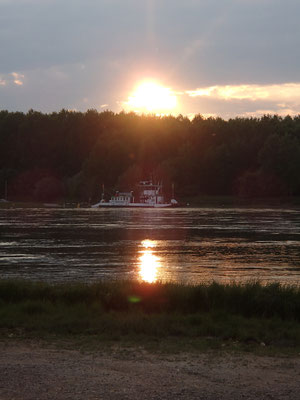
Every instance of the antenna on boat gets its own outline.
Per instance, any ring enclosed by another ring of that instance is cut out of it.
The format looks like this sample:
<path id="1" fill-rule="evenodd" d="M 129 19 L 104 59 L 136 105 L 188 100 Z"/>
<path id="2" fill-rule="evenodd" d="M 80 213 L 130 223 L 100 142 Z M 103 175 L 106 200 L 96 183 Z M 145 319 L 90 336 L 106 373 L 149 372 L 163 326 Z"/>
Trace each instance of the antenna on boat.
<path id="1" fill-rule="evenodd" d="M 172 183 L 172 199 L 176 198 L 175 197 L 174 192 L 175 191 L 174 188 L 174 183 Z"/>
<path id="2" fill-rule="evenodd" d="M 102 185 L 102 201 L 104 201 L 104 195 L 105 191 L 104 182 Z"/>

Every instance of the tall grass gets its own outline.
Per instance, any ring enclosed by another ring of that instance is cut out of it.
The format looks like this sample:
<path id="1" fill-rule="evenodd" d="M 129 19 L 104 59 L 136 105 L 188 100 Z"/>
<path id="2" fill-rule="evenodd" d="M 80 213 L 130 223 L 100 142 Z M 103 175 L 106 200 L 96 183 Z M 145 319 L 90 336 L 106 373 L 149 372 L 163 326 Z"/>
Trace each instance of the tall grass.
<path id="1" fill-rule="evenodd" d="M 264 286 L 256 282 L 249 283 L 245 285 L 211 283 L 213 284 L 186 285 L 175 283 L 159 283 L 151 284 L 132 281 L 105 281 L 89 284 L 76 283 L 68 284 L 52 284 L 10 280 L 0 280 L 0 331 L 19 330 L 36 335 L 48 333 L 63 334 L 90 334 L 111 337 L 121 337 L 125 335 L 145 335 L 159 337 L 173 336 L 202 337 L 210 336 L 218 338 L 271 343 L 285 343 L 295 346 L 300 345 L 300 288 L 295 286 L 283 286 L 277 283 Z"/>
<path id="2" fill-rule="evenodd" d="M 300 321 L 300 287 L 294 286 L 285 286 L 275 283 L 264 286 L 257 282 L 253 282 L 245 284 L 221 284 L 217 283 L 193 285 L 186 285 L 175 283 L 158 283 L 152 284 L 133 281 L 102 281 L 90 284 L 76 283 L 58 284 L 54 285 L 34 282 L 9 280 L 0 280 L 0 302 L 9 303 L 17 303 L 31 301 L 47 302 L 56 305 L 75 305 L 82 304 L 91 306 L 96 304 L 104 312 L 137 310 L 147 313 L 173 313 L 188 314 L 221 311 L 247 317 L 254 317 L 265 318 L 278 317 L 284 320 L 290 319 Z"/>

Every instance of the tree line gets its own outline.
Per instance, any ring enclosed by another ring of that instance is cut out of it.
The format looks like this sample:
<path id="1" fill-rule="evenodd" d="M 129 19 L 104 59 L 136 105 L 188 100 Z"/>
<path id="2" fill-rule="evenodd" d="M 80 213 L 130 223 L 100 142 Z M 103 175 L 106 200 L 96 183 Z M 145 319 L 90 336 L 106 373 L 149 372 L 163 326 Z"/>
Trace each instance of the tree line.
<path id="1" fill-rule="evenodd" d="M 89 110 L 85 113 L 64 110 L 47 114 L 31 110 L 26 113 L 4 111 L 0 112 L 0 198 L 7 196 L 12 200 L 54 201 L 58 200 L 89 201 L 99 200 L 104 183 L 108 195 L 116 189 L 131 190 L 139 180 L 151 179 L 163 182 L 165 190 L 170 196 L 172 183 L 175 184 L 177 197 L 200 195 L 230 195 L 246 197 L 300 196 L 300 115 L 294 117 L 273 115 L 266 115 L 260 118 L 237 118 L 226 120 L 219 118 L 205 118 L 199 114 L 191 120 L 183 116 L 169 116 L 139 115 L 131 113 Z"/>

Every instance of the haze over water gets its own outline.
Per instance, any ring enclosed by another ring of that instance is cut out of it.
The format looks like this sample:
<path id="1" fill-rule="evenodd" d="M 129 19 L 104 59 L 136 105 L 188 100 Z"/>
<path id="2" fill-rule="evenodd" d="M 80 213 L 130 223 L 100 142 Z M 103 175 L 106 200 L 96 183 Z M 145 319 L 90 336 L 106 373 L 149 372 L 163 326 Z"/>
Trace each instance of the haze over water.
<path id="1" fill-rule="evenodd" d="M 234 280 L 240 282 L 259 279 L 263 282 L 279 282 L 293 284 L 300 284 L 300 211 L 296 209 L 198 208 L 180 208 L 163 210 L 147 209 L 17 209 L 0 210 L 0 270 L 1 278 L 21 278 L 51 281 L 91 281 L 99 279 L 132 278 L 153 282 L 157 280 L 195 283 L 212 281 L 229 282 Z"/>

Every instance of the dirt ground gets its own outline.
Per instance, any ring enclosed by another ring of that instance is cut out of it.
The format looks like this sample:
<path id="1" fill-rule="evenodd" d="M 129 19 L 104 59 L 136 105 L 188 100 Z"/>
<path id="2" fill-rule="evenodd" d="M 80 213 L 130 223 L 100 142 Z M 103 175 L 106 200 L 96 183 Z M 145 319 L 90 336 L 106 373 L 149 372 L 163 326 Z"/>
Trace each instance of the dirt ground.
<path id="1" fill-rule="evenodd" d="M 52 347 L 46 347 L 35 344 L 13 343 L 7 344 L 1 343 L 0 348 L 0 400 L 35 400 L 56 399 L 60 400 L 99 399 L 132 399 L 190 399 L 228 400 L 241 399 L 284 399 L 295 400 L 300 398 L 300 358 L 258 356 L 251 354 L 221 354 L 215 351 L 200 354 L 188 353 L 173 355 L 166 355 L 149 353 L 140 348 L 127 350 L 118 348 L 103 352 L 84 353 L 74 350 L 62 350 Z"/>

